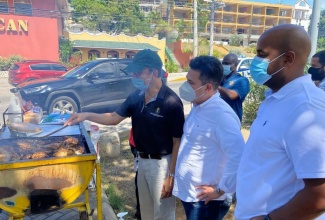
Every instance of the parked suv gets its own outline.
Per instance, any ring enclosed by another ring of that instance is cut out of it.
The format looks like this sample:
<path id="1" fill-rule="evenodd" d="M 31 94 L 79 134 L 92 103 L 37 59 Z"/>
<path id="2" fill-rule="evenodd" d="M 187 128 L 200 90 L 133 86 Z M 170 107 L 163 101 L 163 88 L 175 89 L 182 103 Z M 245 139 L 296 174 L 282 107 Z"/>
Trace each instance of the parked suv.
<path id="1" fill-rule="evenodd" d="M 66 71 L 67 73 L 68 68 L 61 64 L 56 62 L 43 60 L 27 60 L 19 62 L 18 62 L 13 65 L 9 70 L 9 74 L 8 81 L 11 85 L 16 86 L 24 82 L 31 81 L 31 80 L 48 78 L 57 77 L 63 75 Z"/>
<path id="2" fill-rule="evenodd" d="M 132 76 L 126 73 L 124 70 L 129 63 L 132 62 L 132 59 L 107 59 L 103 60 L 96 60 L 85 63 L 69 71 L 61 77 L 35 80 L 18 85 L 18 87 L 11 91 L 15 92 L 19 91 L 24 101 L 30 101 L 35 105 L 42 107 L 42 109 L 48 113 L 58 111 L 62 113 L 68 113 L 89 111 L 99 113 L 115 111 L 120 104 L 126 99 L 129 94 L 135 90 L 131 80 Z"/>

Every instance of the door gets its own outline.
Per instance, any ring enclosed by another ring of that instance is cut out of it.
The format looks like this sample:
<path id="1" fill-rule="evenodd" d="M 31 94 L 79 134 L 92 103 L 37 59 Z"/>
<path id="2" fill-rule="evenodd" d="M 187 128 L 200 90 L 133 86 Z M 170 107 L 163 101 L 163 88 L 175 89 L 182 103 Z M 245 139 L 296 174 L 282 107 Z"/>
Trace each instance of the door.
<path id="1" fill-rule="evenodd" d="M 110 106 L 114 106 L 118 100 L 122 89 L 120 86 L 119 81 L 119 77 L 115 73 L 115 67 L 114 62 L 101 62 L 90 70 L 83 78 L 82 81 L 83 106 L 82 111 L 88 111 L 105 112 Z"/>
<path id="2" fill-rule="evenodd" d="M 134 90 L 135 92 L 135 88 L 132 83 L 132 76 L 123 70 L 133 61 L 129 60 L 131 61 L 125 61 L 116 63 L 116 71 L 118 74 L 120 78 L 119 84 L 120 82 L 121 86 L 121 87 L 125 88 L 122 92 L 120 98 L 122 99 L 126 99 L 130 93 L 131 94 Z"/>

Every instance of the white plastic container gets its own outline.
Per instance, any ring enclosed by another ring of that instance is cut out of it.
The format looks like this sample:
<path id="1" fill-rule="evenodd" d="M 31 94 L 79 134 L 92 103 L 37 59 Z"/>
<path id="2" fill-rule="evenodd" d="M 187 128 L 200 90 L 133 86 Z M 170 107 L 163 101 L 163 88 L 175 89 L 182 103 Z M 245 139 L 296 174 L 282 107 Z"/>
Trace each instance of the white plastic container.
<path id="1" fill-rule="evenodd" d="M 9 113 L 8 115 L 9 123 L 11 124 L 17 122 L 22 122 L 22 110 L 20 104 L 18 96 L 12 95 L 10 99 L 10 102 L 9 107 L 7 113 Z"/>

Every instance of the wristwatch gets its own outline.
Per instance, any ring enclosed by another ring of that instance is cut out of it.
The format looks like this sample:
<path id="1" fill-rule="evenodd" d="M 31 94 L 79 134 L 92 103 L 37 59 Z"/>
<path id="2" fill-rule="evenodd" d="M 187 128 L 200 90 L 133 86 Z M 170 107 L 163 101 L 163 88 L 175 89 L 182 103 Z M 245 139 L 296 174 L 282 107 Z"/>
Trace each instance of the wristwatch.
<path id="1" fill-rule="evenodd" d="M 216 187 L 214 189 L 215 192 L 220 193 L 221 193 L 221 189 L 220 189 L 219 185 L 216 185 Z"/>

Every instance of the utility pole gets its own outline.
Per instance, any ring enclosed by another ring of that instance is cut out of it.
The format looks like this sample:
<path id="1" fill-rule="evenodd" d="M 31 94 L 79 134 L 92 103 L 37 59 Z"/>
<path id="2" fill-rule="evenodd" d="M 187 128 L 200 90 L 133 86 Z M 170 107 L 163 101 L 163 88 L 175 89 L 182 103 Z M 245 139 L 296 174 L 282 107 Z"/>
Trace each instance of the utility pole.
<path id="1" fill-rule="evenodd" d="M 167 24 L 170 25 L 170 1 L 172 0 L 167 0 Z"/>
<path id="2" fill-rule="evenodd" d="M 210 17 L 210 34 L 209 55 L 212 56 L 213 56 L 213 52 L 214 38 L 214 21 L 215 11 L 215 7 L 214 0 L 211 0 Z"/>
<path id="3" fill-rule="evenodd" d="M 198 54 L 198 26 L 197 21 L 198 23 L 197 16 L 197 0 L 195 0 L 193 1 L 194 5 L 194 9 L 193 22 L 194 29 L 193 32 L 193 57 L 196 57 Z"/>
<path id="4" fill-rule="evenodd" d="M 316 52 L 318 36 L 318 28 L 320 20 L 321 4 L 321 0 L 314 0 L 313 7 L 311 22 L 311 29 L 310 33 L 311 41 L 311 53 L 309 56 L 309 60 Z"/>

